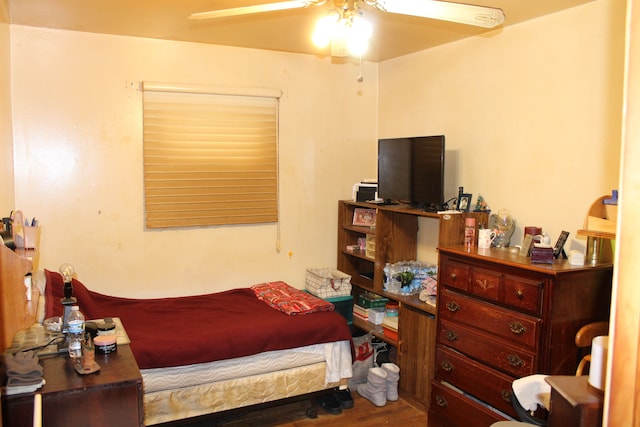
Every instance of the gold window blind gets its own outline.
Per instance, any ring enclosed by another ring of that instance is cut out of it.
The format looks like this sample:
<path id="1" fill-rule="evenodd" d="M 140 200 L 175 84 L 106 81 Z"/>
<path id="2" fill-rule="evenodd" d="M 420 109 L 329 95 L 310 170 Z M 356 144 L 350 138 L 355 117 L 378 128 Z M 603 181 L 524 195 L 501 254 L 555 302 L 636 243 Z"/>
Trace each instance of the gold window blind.
<path id="1" fill-rule="evenodd" d="M 143 150 L 146 227 L 151 228 L 187 227 L 278 222 L 278 102 L 279 92 L 266 89 L 235 90 L 194 87 L 180 87 L 143 83 Z"/>

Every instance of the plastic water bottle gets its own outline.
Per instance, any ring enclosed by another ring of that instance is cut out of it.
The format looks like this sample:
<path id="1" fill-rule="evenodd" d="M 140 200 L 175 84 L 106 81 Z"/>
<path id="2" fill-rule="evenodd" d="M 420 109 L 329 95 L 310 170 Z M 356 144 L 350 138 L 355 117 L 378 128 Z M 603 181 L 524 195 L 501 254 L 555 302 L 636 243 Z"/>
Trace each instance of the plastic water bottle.
<path id="1" fill-rule="evenodd" d="M 68 347 L 69 355 L 73 363 L 77 364 L 81 363 L 82 355 L 82 343 L 84 339 L 85 320 L 84 315 L 79 311 L 79 306 L 76 305 L 71 307 L 71 312 L 69 313 L 67 322 L 68 326 L 68 340 L 69 338 Z"/>

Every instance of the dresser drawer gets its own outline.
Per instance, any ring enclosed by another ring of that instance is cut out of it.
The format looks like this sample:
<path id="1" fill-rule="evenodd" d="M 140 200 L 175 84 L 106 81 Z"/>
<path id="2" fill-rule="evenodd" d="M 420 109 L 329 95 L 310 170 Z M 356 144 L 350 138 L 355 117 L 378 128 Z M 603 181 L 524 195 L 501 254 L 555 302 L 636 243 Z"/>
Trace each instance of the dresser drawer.
<path id="1" fill-rule="evenodd" d="M 515 378 L 486 367 L 453 350 L 439 345 L 436 354 L 436 373 L 437 377 L 457 387 L 474 396 L 478 396 L 487 403 L 512 416 L 517 417 L 511 401 L 512 383 Z"/>
<path id="2" fill-rule="evenodd" d="M 520 311 L 525 311 L 537 314 L 541 312 L 543 282 L 540 280 L 504 274 L 494 270 L 475 267 L 469 268 L 469 293 L 484 299 L 501 303 Z"/>
<path id="3" fill-rule="evenodd" d="M 440 267 L 442 272 L 439 278 L 441 285 L 467 292 L 483 299 L 496 302 L 513 308 L 517 310 L 535 314 L 542 314 L 542 307 L 544 282 L 543 278 L 533 274 L 529 276 L 514 274 L 503 269 L 494 269 L 489 266 L 485 267 L 473 262 L 465 263 L 453 258 L 442 256 Z"/>
<path id="4" fill-rule="evenodd" d="M 542 313 L 543 284 L 542 280 L 529 279 L 510 275 L 504 275 L 504 295 L 503 302 L 508 305 L 516 309 L 538 314 Z"/>
<path id="5" fill-rule="evenodd" d="M 462 323 L 482 330 L 494 335 L 504 338 L 517 345 L 525 345 L 535 351 L 538 345 L 540 334 L 541 319 L 504 308 L 466 296 L 444 288 L 439 303 L 441 305 L 440 314 L 443 319 L 447 319 Z"/>
<path id="6" fill-rule="evenodd" d="M 494 301 L 499 301 L 503 274 L 497 271 L 475 267 L 471 270 L 470 277 L 470 285 L 469 292 L 482 298 Z"/>
<path id="7" fill-rule="evenodd" d="M 485 333 L 481 333 L 477 330 L 441 318 L 439 323 L 438 342 L 443 345 L 448 346 L 479 361 L 506 373 L 519 377 L 535 374 L 536 364 L 536 358 L 535 353 L 525 351 L 522 347 L 509 344 L 506 340 L 497 339 Z"/>
<path id="8" fill-rule="evenodd" d="M 429 427 L 486 427 L 498 421 L 501 421 L 506 419 L 490 409 L 470 399 L 459 392 L 450 388 L 438 381 L 432 382 L 432 396 L 429 410 L 428 423 Z"/>
<path id="9" fill-rule="evenodd" d="M 446 286 L 459 289 L 466 291 L 468 290 L 470 269 L 469 265 L 452 261 L 443 262 L 441 273 L 439 277 L 439 281 Z"/>

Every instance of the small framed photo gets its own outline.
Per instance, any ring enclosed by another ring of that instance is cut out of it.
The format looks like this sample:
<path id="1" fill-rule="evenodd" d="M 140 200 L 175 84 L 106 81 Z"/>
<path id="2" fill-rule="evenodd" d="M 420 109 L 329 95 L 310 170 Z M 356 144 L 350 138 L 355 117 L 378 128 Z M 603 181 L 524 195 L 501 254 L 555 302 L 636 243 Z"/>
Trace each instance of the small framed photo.
<path id="1" fill-rule="evenodd" d="M 376 223 L 376 209 L 358 208 L 354 208 L 353 223 L 354 226 L 375 227 Z"/>
<path id="2" fill-rule="evenodd" d="M 464 212 L 469 212 L 471 204 L 472 194 L 461 194 L 458 199 L 457 202 L 457 210 Z"/>
<path id="3" fill-rule="evenodd" d="M 567 240 L 570 233 L 566 231 L 562 231 L 554 247 L 554 257 L 559 258 L 561 254 L 564 259 L 568 259 L 565 251 L 564 250 L 564 246 Z"/>
<path id="4" fill-rule="evenodd" d="M 533 240 L 533 236 L 529 234 L 528 234 L 524 236 L 524 237 L 522 246 L 520 250 L 520 255 L 524 257 L 530 257 L 531 253 L 531 249 L 533 246 L 534 241 Z"/>

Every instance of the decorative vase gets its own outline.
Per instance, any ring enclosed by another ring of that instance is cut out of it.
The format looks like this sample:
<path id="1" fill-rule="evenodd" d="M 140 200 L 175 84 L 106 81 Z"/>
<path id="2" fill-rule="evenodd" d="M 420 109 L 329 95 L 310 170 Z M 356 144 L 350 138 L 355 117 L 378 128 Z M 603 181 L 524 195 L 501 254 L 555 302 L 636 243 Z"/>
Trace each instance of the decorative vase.
<path id="1" fill-rule="evenodd" d="M 496 233 L 496 237 L 491 245 L 500 248 L 504 248 L 509 247 L 511 237 L 515 229 L 515 222 L 512 217 L 509 210 L 503 208 L 498 211 L 498 214 L 492 214 L 489 219 L 489 228 L 493 229 Z"/>

